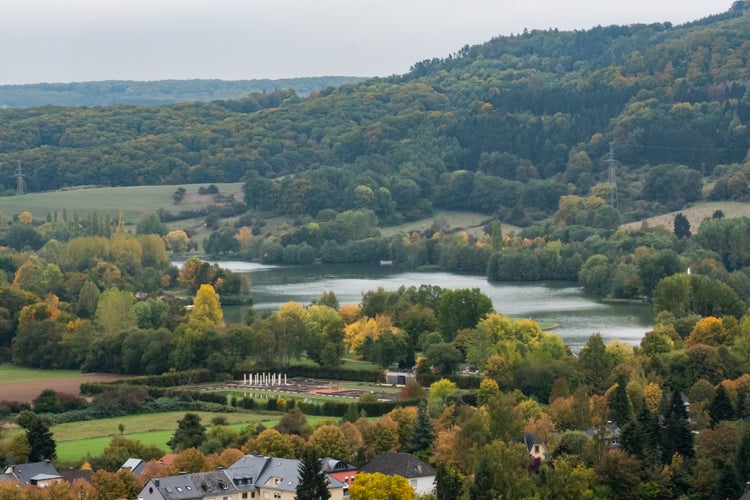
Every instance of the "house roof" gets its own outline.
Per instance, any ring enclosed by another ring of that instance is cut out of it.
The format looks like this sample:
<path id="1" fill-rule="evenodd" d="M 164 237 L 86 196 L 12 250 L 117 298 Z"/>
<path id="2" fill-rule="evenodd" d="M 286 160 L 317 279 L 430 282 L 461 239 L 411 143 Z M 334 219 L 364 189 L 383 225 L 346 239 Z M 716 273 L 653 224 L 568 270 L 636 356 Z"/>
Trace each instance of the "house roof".
<path id="1" fill-rule="evenodd" d="M 173 453 L 168 453 L 170 454 L 166 454 L 162 457 L 159 460 L 160 463 L 166 465 L 173 465 L 174 461 L 177 456 L 177 454 Z"/>
<path id="2" fill-rule="evenodd" d="M 321 470 L 326 473 L 340 472 L 349 471 L 356 471 L 357 467 L 353 465 L 337 459 L 328 457 L 321 459 Z"/>
<path id="3" fill-rule="evenodd" d="M 140 475 L 143 470 L 146 466 L 147 462 L 139 458 L 128 458 L 122 465 L 119 469 L 127 469 L 131 471 L 136 476 Z"/>
<path id="4" fill-rule="evenodd" d="M 299 479 L 300 460 L 268 457 L 256 455 L 244 455 L 226 470 L 228 475 L 240 469 L 246 469 L 245 474 L 254 478 L 255 487 L 271 488 L 283 491 L 296 491 Z M 343 483 L 328 475 L 328 489 L 345 487 Z"/>
<path id="5" fill-rule="evenodd" d="M 410 454 L 397 452 L 388 452 L 374 458 L 360 470 L 369 474 L 378 472 L 387 475 L 398 475 L 408 479 L 424 477 L 435 476 L 436 472 L 434 468 Z"/>
<path id="6" fill-rule="evenodd" d="M 191 480 L 198 490 L 203 496 L 220 495 L 226 496 L 239 491 L 227 475 L 224 470 L 211 471 L 189 474 Z"/>
<path id="7" fill-rule="evenodd" d="M 532 433 L 523 433 L 523 441 L 529 452 L 533 449 L 534 445 L 544 445 L 543 441 L 539 437 Z"/>
<path id="8" fill-rule="evenodd" d="M 61 476 L 49 461 L 42 461 L 44 462 L 39 462 L 15 465 L 9 466 L 5 472 L 14 475 L 20 484 L 25 485 L 32 484 L 32 480 L 37 481 L 61 478 Z"/>
<path id="9" fill-rule="evenodd" d="M 145 489 L 152 487 L 158 490 L 162 497 L 167 500 L 197 500 L 202 499 L 202 493 L 196 486 L 191 479 L 189 474 L 181 474 L 177 475 L 150 479 L 144 488 Z"/>

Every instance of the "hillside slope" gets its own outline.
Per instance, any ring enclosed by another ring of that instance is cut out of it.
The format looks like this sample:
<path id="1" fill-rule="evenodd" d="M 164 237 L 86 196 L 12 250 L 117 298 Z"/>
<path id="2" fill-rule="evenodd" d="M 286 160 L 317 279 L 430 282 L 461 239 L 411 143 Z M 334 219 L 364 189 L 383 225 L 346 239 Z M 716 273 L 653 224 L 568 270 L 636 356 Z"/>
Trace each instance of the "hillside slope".
<path id="1" fill-rule="evenodd" d="M 249 181 L 245 193 L 249 207 L 289 215 L 312 214 L 327 209 L 371 208 L 385 222 L 423 218 L 437 208 L 479 211 L 522 226 L 553 214 L 563 194 L 610 196 L 609 166 L 616 166 L 617 202 L 627 221 L 676 209 L 702 199 L 703 180 L 710 175 L 722 189 L 708 193 L 716 199 L 744 200 L 750 195 L 744 163 L 750 142 L 750 42 L 746 41 L 750 20 L 745 2 L 738 2 L 726 13 L 681 26 L 662 24 L 599 27 L 582 32 L 534 31 L 465 48 L 446 58 L 417 63 L 409 74 L 326 89 L 303 99 L 289 91 L 255 94 L 241 100 L 142 107 L 121 105 L 88 109 L 48 107 L 0 111 L 0 117 L 7 126 L 0 130 L 0 180 L 8 191 L 15 188 L 14 170 L 21 161 L 28 190 L 41 191 L 82 184 L 135 185 Z"/>

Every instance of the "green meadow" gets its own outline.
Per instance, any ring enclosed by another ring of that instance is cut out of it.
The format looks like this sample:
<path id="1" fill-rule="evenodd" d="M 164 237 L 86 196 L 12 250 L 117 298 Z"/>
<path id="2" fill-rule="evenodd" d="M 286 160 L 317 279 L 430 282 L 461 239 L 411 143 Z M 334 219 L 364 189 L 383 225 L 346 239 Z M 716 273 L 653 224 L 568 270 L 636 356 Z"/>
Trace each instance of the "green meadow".
<path id="1" fill-rule="evenodd" d="M 171 196 L 179 186 L 172 185 L 160 186 L 144 186 L 84 188 L 37 193 L 30 193 L 20 196 L 0 197 L 0 211 L 8 218 L 24 211 L 29 211 L 35 220 L 44 220 L 48 213 L 52 214 L 56 211 L 61 218 L 64 209 L 71 218 L 75 212 L 79 218 L 86 218 L 90 211 L 96 211 L 101 216 L 109 212 L 114 220 L 121 211 L 126 223 L 133 224 L 145 213 L 151 213 L 161 209 L 176 213 L 185 210 L 193 210 L 213 204 L 213 195 L 198 195 L 198 189 L 209 184 L 185 184 L 186 196 L 180 204 L 175 204 Z M 242 183 L 216 183 L 220 193 L 227 195 L 233 194 L 237 200 L 242 200 Z"/>
<path id="2" fill-rule="evenodd" d="M 66 370 L 42 370 L 19 367 L 8 364 L 0 364 L 0 384 L 5 384 L 30 381 L 35 381 L 56 379 L 74 377 L 81 375 L 80 371 Z"/>
<path id="3" fill-rule="evenodd" d="M 57 444 L 57 459 L 63 462 L 77 461 L 89 456 L 100 456 L 113 438 L 120 435 L 119 428 L 120 423 L 124 426 L 123 437 L 140 441 L 145 444 L 159 447 L 167 454 L 170 450 L 167 443 L 177 428 L 177 423 L 187 412 L 167 412 L 165 413 L 136 415 L 54 425 L 51 429 Z M 230 413 L 192 412 L 200 415 L 202 424 L 209 428 L 212 417 L 221 416 L 226 419 L 230 427 L 238 431 L 247 426 L 261 423 L 268 428 L 277 424 L 279 420 L 278 414 L 244 413 Z"/>
<path id="4" fill-rule="evenodd" d="M 64 424 L 52 427 L 57 444 L 57 459 L 61 462 L 77 462 L 89 457 L 93 457 L 101 455 L 112 439 L 120 434 L 117 426 L 122 422 L 125 427 L 122 437 L 137 440 L 147 445 L 153 445 L 163 450 L 165 454 L 171 451 L 166 444 L 173 435 L 177 426 L 177 421 L 184 416 L 184 412 L 168 412 L 170 413 L 143 415 Z M 267 429 L 277 425 L 280 419 L 279 414 L 269 413 L 265 414 L 255 413 L 233 413 L 219 414 L 204 412 L 195 412 L 201 415 L 202 423 L 209 428 L 211 418 L 218 415 L 224 416 L 229 423 L 229 427 L 239 432 L 248 425 L 263 424 Z M 311 416 L 307 418 L 308 424 L 313 425 L 330 417 L 319 417 Z M 137 430 L 143 428 L 154 428 L 166 425 L 167 429 L 153 430 Z M 135 432 L 128 432 L 131 427 Z M 98 432 L 105 433 L 97 436 Z"/>

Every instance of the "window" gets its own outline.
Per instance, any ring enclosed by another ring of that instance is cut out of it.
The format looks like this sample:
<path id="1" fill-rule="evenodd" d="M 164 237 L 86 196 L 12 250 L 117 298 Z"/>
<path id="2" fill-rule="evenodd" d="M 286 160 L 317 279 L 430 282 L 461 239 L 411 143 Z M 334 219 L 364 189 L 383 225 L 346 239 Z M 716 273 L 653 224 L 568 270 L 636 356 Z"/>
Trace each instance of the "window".
<path id="1" fill-rule="evenodd" d="M 242 494 L 242 498 L 244 499 L 248 498 L 248 496 L 247 492 L 243 492 Z"/>
<path id="2" fill-rule="evenodd" d="M 536 445 L 534 445 L 534 452 L 538 454 L 539 452 L 540 454 L 540 448 L 538 444 Z"/>

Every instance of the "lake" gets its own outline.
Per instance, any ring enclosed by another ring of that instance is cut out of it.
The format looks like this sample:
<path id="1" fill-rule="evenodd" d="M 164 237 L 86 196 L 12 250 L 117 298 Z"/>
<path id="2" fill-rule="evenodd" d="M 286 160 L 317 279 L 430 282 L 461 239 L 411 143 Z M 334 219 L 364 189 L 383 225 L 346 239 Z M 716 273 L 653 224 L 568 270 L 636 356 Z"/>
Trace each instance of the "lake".
<path id="1" fill-rule="evenodd" d="M 240 261 L 221 261 L 217 264 L 234 272 L 247 273 L 250 279 L 250 287 L 256 311 L 275 310 L 283 303 L 294 301 L 306 305 L 317 299 L 323 292 L 334 291 L 340 304 L 360 303 L 362 293 L 380 287 L 390 291 L 405 286 L 435 285 L 451 289 L 478 288 L 491 299 L 495 310 L 499 313 L 515 318 L 530 317 L 538 321 L 559 325 L 553 331 L 577 352 L 593 333 L 600 332 L 606 342 L 616 339 L 636 345 L 651 328 L 653 318 L 651 306 L 604 304 L 584 293 L 581 287 L 569 282 L 491 283 L 481 276 L 436 272 L 404 272 L 394 267 L 357 264 L 319 264 L 299 266 L 272 266 Z M 225 319 L 228 323 L 241 321 L 245 308 L 225 307 Z"/>

